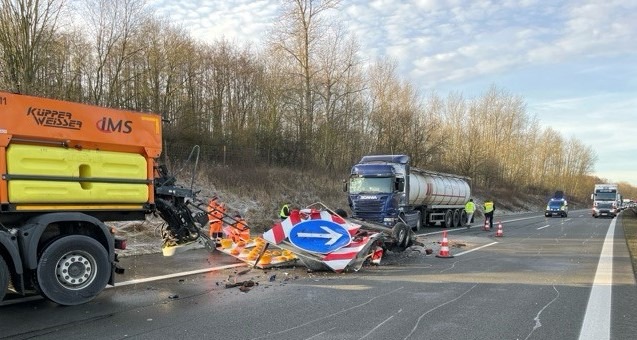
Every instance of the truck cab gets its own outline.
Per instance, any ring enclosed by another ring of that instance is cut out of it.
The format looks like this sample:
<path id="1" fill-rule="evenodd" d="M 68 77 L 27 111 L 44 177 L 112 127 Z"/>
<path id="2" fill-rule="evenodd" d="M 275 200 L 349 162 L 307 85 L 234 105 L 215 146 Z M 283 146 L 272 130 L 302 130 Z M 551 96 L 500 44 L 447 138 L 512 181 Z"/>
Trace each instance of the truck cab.
<path id="1" fill-rule="evenodd" d="M 352 168 L 350 177 L 345 190 L 348 191 L 348 202 L 354 218 L 380 223 L 390 228 L 394 225 L 399 214 L 405 199 L 404 186 L 405 181 L 404 172 L 393 164 L 358 164 Z"/>
<path id="2" fill-rule="evenodd" d="M 620 206 L 619 202 L 621 196 L 618 191 L 618 188 L 616 184 L 597 184 L 591 198 L 593 200 L 592 217 L 596 218 L 601 217 L 615 217 L 620 211 Z"/>

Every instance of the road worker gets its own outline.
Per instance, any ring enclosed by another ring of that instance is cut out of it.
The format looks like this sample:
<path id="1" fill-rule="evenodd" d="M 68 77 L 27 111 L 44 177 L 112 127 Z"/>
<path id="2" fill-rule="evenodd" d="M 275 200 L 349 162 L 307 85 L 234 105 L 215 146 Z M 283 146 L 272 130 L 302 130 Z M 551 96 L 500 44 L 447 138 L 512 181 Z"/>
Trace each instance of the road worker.
<path id="1" fill-rule="evenodd" d="M 496 208 L 495 207 L 495 203 L 491 200 L 486 200 L 483 205 L 483 207 L 485 218 L 485 226 L 488 220 L 488 222 L 491 230 L 492 228 L 493 230 L 493 215 Z"/>
<path id="2" fill-rule="evenodd" d="M 209 216 L 209 221 L 210 225 L 209 234 L 210 239 L 215 241 L 215 243 L 219 243 L 223 235 L 223 218 L 225 214 L 226 207 L 225 203 L 220 203 L 212 202 L 215 203 L 213 207 L 209 207 L 211 210 Z"/>
<path id="3" fill-rule="evenodd" d="M 464 207 L 467 217 L 467 222 L 466 220 L 467 226 L 468 229 L 470 227 L 470 223 L 473 223 L 473 216 L 476 209 L 475 203 L 474 203 L 472 197 L 465 205 L 465 209 Z"/>
<path id="4" fill-rule="evenodd" d="M 216 211 L 218 205 L 217 198 L 218 197 L 214 197 L 210 199 L 207 208 L 207 213 L 209 225 L 214 219 L 213 213 Z M 212 230 L 209 231 L 212 232 Z"/>
<path id="5" fill-rule="evenodd" d="M 285 220 L 290 214 L 289 204 L 284 204 L 281 209 L 279 215 L 279 216 L 281 220 Z"/>

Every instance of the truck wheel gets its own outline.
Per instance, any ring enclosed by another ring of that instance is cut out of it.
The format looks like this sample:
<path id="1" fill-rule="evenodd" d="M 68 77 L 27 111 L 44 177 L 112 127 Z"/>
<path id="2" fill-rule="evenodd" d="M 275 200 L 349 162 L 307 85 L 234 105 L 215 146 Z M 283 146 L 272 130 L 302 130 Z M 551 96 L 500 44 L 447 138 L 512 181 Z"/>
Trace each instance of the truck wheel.
<path id="1" fill-rule="evenodd" d="M 453 227 L 459 227 L 461 224 L 460 214 L 459 210 L 454 210 L 453 213 Z"/>
<path id="2" fill-rule="evenodd" d="M 111 267 L 106 249 L 94 239 L 84 235 L 71 235 L 58 239 L 45 248 L 39 260 L 36 279 L 39 290 L 44 297 L 60 305 L 77 305 L 90 301 L 104 289 L 109 279 L 111 272 Z"/>
<path id="3" fill-rule="evenodd" d="M 444 227 L 452 227 L 453 221 L 453 211 L 451 210 L 447 210 L 445 214 L 444 220 L 443 225 L 444 223 Z"/>
<path id="4" fill-rule="evenodd" d="M 336 209 L 335 212 L 338 215 L 343 218 L 347 218 L 348 216 L 347 212 L 343 209 L 339 208 L 340 209 Z"/>
<path id="5" fill-rule="evenodd" d="M 404 249 L 410 242 L 410 228 L 405 224 L 399 221 L 392 229 L 392 236 L 395 242 L 396 248 L 400 249 Z"/>
<path id="6" fill-rule="evenodd" d="M 461 210 L 460 215 L 461 225 L 462 227 L 466 227 L 469 223 L 468 218 L 468 216 L 466 212 L 467 211 Z"/>
<path id="7" fill-rule="evenodd" d="M 0 302 L 3 301 L 5 295 L 8 288 L 9 282 L 9 272 L 8 267 L 3 257 L 0 254 Z"/>

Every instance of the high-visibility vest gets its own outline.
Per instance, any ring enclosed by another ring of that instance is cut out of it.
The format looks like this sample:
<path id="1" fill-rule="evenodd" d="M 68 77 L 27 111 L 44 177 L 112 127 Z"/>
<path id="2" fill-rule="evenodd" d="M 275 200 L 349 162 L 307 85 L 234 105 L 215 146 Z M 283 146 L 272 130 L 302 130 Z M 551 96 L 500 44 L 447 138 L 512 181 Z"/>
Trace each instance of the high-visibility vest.
<path id="1" fill-rule="evenodd" d="M 465 207 L 465 211 L 468 213 L 474 213 L 475 211 L 475 203 L 471 201 L 470 201 L 466 203 Z"/>
<path id="2" fill-rule="evenodd" d="M 223 205 L 218 205 L 214 211 L 212 211 L 211 216 L 211 220 L 215 219 L 222 220 L 225 214 L 225 209 Z"/>
<path id="3" fill-rule="evenodd" d="M 289 215 L 289 208 L 287 204 L 284 204 L 280 211 L 279 217 L 283 219 L 287 218 Z"/>
<path id="4" fill-rule="evenodd" d="M 488 202 L 484 202 L 484 211 L 485 213 L 489 213 L 493 211 L 494 209 L 494 203 L 490 201 L 486 201 Z"/>
<path id="5" fill-rule="evenodd" d="M 216 210 L 218 206 L 218 205 L 213 198 L 209 202 L 207 212 L 209 221 L 211 221 L 214 219 L 213 215 Z"/>

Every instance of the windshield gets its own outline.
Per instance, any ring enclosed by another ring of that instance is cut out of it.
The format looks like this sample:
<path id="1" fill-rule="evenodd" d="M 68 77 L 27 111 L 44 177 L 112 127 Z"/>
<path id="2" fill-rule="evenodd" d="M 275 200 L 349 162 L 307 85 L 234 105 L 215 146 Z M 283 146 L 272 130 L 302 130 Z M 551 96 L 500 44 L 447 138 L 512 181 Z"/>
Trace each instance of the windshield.
<path id="1" fill-rule="evenodd" d="M 596 200 L 605 201 L 612 201 L 616 200 L 617 196 L 616 192 L 597 192 L 595 198 Z"/>
<path id="2" fill-rule="evenodd" d="M 393 191 L 392 189 L 393 179 L 388 177 L 382 178 L 373 178 L 355 177 L 350 179 L 350 194 L 371 193 L 389 193 Z"/>
<path id="3" fill-rule="evenodd" d="M 564 201 L 560 200 L 553 200 L 548 203 L 549 207 L 556 208 L 557 208 L 561 207 L 564 203 Z"/>

